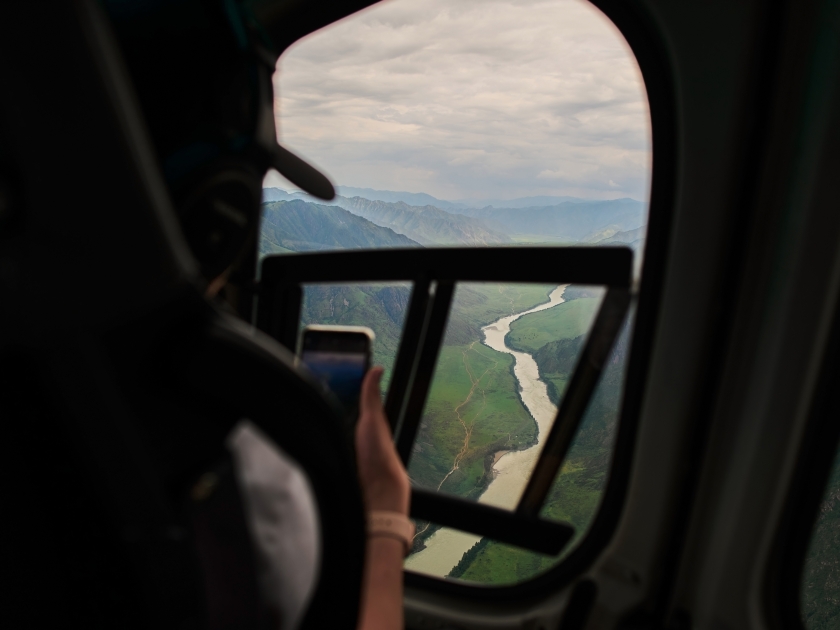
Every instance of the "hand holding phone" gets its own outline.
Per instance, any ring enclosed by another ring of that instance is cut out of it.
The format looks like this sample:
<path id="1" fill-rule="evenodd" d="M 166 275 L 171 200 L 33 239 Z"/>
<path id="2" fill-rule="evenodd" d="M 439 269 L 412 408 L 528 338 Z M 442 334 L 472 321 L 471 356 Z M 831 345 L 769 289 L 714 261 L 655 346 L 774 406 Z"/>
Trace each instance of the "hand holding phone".
<path id="1" fill-rule="evenodd" d="M 358 412 L 359 397 L 363 379 L 370 366 L 373 340 L 375 336 L 372 330 L 366 327 L 309 325 L 303 330 L 300 346 L 300 358 L 307 368 L 332 391 L 341 403 L 347 414 L 355 422 Z"/>

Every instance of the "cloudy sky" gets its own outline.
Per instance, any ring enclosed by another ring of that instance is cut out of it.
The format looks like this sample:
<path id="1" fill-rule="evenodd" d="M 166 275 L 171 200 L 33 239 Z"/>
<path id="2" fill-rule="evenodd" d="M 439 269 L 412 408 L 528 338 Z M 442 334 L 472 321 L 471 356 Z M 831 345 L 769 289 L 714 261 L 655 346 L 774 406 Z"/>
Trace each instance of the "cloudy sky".
<path id="1" fill-rule="evenodd" d="M 275 107 L 279 137 L 284 145 L 310 160 L 340 185 L 428 193 L 446 200 L 500 198 L 555 194 L 597 199 L 628 197 L 647 200 L 650 165 L 649 111 L 637 65 L 618 30 L 593 6 L 582 0 L 388 0 L 300 40 L 281 57 L 275 77 Z M 275 175 L 266 184 L 294 188 Z"/>

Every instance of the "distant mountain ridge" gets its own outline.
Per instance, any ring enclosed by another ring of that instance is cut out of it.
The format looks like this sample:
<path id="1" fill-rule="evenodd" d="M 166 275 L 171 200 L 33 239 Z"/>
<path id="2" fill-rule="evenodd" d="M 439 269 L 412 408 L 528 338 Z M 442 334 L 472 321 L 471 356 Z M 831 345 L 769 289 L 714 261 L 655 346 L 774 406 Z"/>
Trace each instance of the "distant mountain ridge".
<path id="1" fill-rule="evenodd" d="M 334 203 L 378 225 L 389 228 L 410 238 L 424 245 L 482 245 L 510 243 L 511 239 L 506 233 L 494 230 L 486 225 L 481 220 L 446 211 L 431 205 L 423 206 L 412 206 L 404 202 L 389 202 L 354 197 L 350 199 L 339 197 Z"/>
<path id="2" fill-rule="evenodd" d="M 279 253 L 334 249 L 415 247 L 421 246 L 417 242 L 388 228 L 377 225 L 340 207 L 316 204 L 298 199 L 286 201 L 275 201 L 262 203 L 263 216 L 260 234 L 259 251 L 261 255 Z"/>
<path id="3" fill-rule="evenodd" d="M 574 202 L 585 203 L 590 200 L 580 198 L 567 196 L 530 196 L 505 200 L 501 199 L 465 200 L 456 201 L 457 207 L 476 208 L 485 208 L 489 207 L 500 208 L 515 208 L 540 207 L 558 205 L 565 202 Z"/>
<path id="4" fill-rule="evenodd" d="M 373 201 L 402 202 L 415 206 L 425 206 L 429 205 L 449 211 L 459 208 L 482 208 L 490 206 L 498 208 L 518 208 L 557 205 L 566 201 L 579 202 L 586 202 L 587 200 L 569 196 L 534 196 L 515 198 L 506 200 L 500 199 L 480 199 L 442 200 L 426 193 L 413 193 L 402 191 L 379 190 L 368 188 L 361 188 L 346 186 L 337 186 L 337 194 L 349 198 L 358 196 Z"/>
<path id="5" fill-rule="evenodd" d="M 424 245 L 483 245 L 509 243 L 512 239 L 502 230 L 494 229 L 481 220 L 469 217 L 430 205 L 422 206 L 411 205 L 405 202 L 389 202 L 358 197 L 349 198 L 338 195 L 335 199 L 329 202 L 320 201 L 300 192 L 289 193 L 280 189 L 271 188 L 263 190 L 263 203 L 282 201 L 301 201 L 322 206 L 338 206 L 370 221 L 379 226 L 386 227 Z"/>
<path id="6" fill-rule="evenodd" d="M 425 193 L 414 193 L 395 191 L 378 190 L 367 188 L 361 188 L 345 186 L 339 186 L 337 190 L 337 194 L 347 198 L 358 197 L 372 201 L 382 201 L 392 203 L 402 202 L 412 206 L 433 206 L 437 208 L 447 210 L 451 208 L 466 206 L 458 202 L 452 202 L 439 199 Z"/>
<path id="7" fill-rule="evenodd" d="M 609 237 L 598 241 L 598 244 L 617 243 L 633 244 L 643 240 L 646 236 L 647 226 L 645 225 L 632 230 L 617 232 Z"/>
<path id="8" fill-rule="evenodd" d="M 369 196 L 359 195 L 352 197 L 338 196 L 328 203 L 316 200 L 302 192 L 289 192 L 273 188 L 263 189 L 264 202 L 300 200 L 322 206 L 339 206 L 380 226 L 389 228 L 421 244 L 460 245 L 500 244 L 514 241 L 568 243 L 601 243 L 614 238 L 613 242 L 633 243 L 642 237 L 616 236 L 642 228 L 647 223 L 647 203 L 628 198 L 609 200 L 577 200 L 567 197 L 527 197 L 498 202 L 512 204 L 508 207 L 474 207 L 442 201 L 424 193 L 411 193 L 344 187 L 341 192 L 363 192 Z M 433 199 L 433 204 L 413 205 L 410 201 L 421 202 Z M 369 198 L 376 196 L 389 196 L 396 201 Z M 515 205 L 550 201 L 549 205 Z"/>
<path id="9" fill-rule="evenodd" d="M 357 196 L 373 201 L 402 202 L 415 206 L 424 206 L 429 205 L 449 211 L 454 211 L 459 208 L 468 209 L 493 207 L 498 208 L 514 208 L 541 207 L 558 205 L 565 202 L 584 203 L 592 203 L 604 200 L 590 200 L 569 196 L 532 196 L 507 199 L 475 199 L 443 200 L 425 193 L 414 193 L 402 191 L 393 191 L 345 186 L 337 186 L 337 194 L 349 198 Z M 277 200 L 284 200 L 290 198 L 302 198 L 307 201 L 319 202 L 301 192 L 287 192 L 281 189 L 273 188 L 264 188 L 264 201 Z"/>
<path id="10" fill-rule="evenodd" d="M 536 234 L 568 242 L 583 242 L 609 226 L 614 232 L 633 230 L 645 224 L 647 219 L 647 203 L 627 198 L 617 200 L 576 202 L 567 201 L 553 206 L 517 208 L 474 208 L 457 210 L 460 214 L 484 220 L 488 225 L 502 227 L 511 234 Z"/>

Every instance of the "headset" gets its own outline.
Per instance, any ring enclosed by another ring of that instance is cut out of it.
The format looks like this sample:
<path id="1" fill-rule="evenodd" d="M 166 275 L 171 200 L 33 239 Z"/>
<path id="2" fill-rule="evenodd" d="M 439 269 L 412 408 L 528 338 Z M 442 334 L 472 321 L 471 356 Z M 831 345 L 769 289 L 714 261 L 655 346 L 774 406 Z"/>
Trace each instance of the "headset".
<path id="1" fill-rule="evenodd" d="M 331 201 L 335 195 L 334 187 L 324 175 L 276 142 L 271 78 L 278 57 L 258 20 L 242 0 L 103 0 L 103 6 L 110 17 L 135 87 L 184 235 L 204 279 L 209 282 L 227 271 L 254 244 L 259 224 L 263 177 L 269 168 L 275 168 L 291 182 L 315 197 Z"/>

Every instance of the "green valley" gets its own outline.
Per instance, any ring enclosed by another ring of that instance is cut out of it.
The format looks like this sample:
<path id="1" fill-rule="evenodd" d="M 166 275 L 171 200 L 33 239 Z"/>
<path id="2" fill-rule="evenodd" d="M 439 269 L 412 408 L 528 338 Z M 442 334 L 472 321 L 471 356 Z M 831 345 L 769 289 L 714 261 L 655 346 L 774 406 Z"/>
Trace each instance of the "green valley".
<path id="1" fill-rule="evenodd" d="M 477 496 L 484 488 L 489 477 L 493 454 L 500 450 L 513 450 L 530 446 L 536 438 L 536 425 L 518 396 L 518 386 L 513 374 L 513 356 L 493 350 L 482 344 L 481 327 L 507 315 L 523 311 L 545 302 L 553 287 L 542 285 L 465 284 L 457 287 L 450 318 L 409 468 L 409 474 L 419 486 L 465 496 Z"/>
<path id="2" fill-rule="evenodd" d="M 572 339 L 587 333 L 593 320 L 600 302 L 600 298 L 586 297 L 564 303 L 544 311 L 527 315 L 513 322 L 508 339 L 508 346 L 514 349 L 529 353 L 534 353 L 550 342 L 561 339 Z"/>
<path id="3" fill-rule="evenodd" d="M 514 356 L 485 346 L 481 328 L 503 317 L 522 312 L 548 301 L 554 286 L 469 283 L 457 287 L 433 379 L 409 465 L 413 485 L 477 500 L 494 478 L 493 468 L 498 452 L 526 450 L 538 440 L 537 425 L 522 401 L 520 385 L 514 374 Z M 282 199 L 265 203 L 260 255 L 316 250 L 388 247 L 421 247 L 419 242 L 497 242 L 493 212 L 465 212 L 448 216 L 438 209 L 407 206 L 400 199 L 380 204 L 356 200 L 351 213 L 338 206 L 312 203 L 298 199 Z M 584 535 L 597 511 L 606 479 L 617 422 L 627 348 L 626 332 L 615 348 L 560 474 L 552 487 L 542 517 L 570 522 L 576 529 L 575 539 L 564 554 Z M 552 404 L 558 404 L 604 293 L 598 287 L 568 286 L 564 293 L 565 303 L 514 320 L 505 341 L 508 347 L 533 355 Z M 411 289 L 410 285 L 371 283 L 359 285 L 308 285 L 305 289 L 300 323 L 367 325 L 375 331 L 374 362 L 386 368 L 385 385 L 390 375 L 399 343 Z M 531 578 L 556 564 L 560 559 L 533 553 L 482 538 L 451 571 L 449 576 L 482 583 L 507 584 Z M 421 549 L 438 526 L 421 523 L 414 550 Z M 410 232 L 417 240 L 405 237 Z"/>
<path id="4" fill-rule="evenodd" d="M 582 291 L 577 287 L 569 286 L 566 291 L 571 299 L 549 310 L 527 315 L 514 322 L 507 338 L 507 344 L 510 348 L 532 354 L 539 367 L 541 379 L 546 383 L 549 397 L 553 403 L 557 404 L 564 390 L 586 336 L 592 324 L 601 300 L 600 289 Z"/>
<path id="5" fill-rule="evenodd" d="M 467 345 L 443 347 L 434 380 L 409 468 L 410 477 L 418 486 L 467 497 L 477 497 L 484 488 L 485 477 L 490 472 L 485 461 L 497 451 L 518 449 L 534 444 L 537 426 L 517 396 L 517 385 L 512 373 L 513 357 L 493 350 L 475 341 Z"/>
<path id="6" fill-rule="evenodd" d="M 619 412 L 627 352 L 629 324 L 624 329 L 613 350 L 561 471 L 550 492 L 542 511 L 542 517 L 567 522 L 575 527 L 575 537 L 559 557 L 545 556 L 484 538 L 469 550 L 448 576 L 481 583 L 506 584 L 520 582 L 540 574 L 558 563 L 585 534 L 597 512 L 606 481 Z M 513 346 L 513 337 L 534 356 L 543 379 L 549 382 L 549 393 L 554 403 L 558 395 L 551 396 L 551 382 L 566 382 L 573 369 L 584 338 L 597 307 L 598 298 L 577 296 L 592 294 L 569 286 L 570 297 L 579 297 L 551 309 L 523 316 L 512 325 L 507 344 Z M 544 338 L 533 333 L 538 326 L 547 333 L 545 338 L 554 338 L 535 350 L 533 346 Z"/>
<path id="7" fill-rule="evenodd" d="M 536 424 L 519 397 L 519 387 L 513 373 L 513 356 L 483 346 L 481 328 L 504 316 L 520 312 L 546 302 L 553 286 L 528 284 L 511 285 L 470 283 L 457 286 L 443 344 L 409 466 L 409 476 L 417 486 L 477 499 L 492 478 L 492 466 L 496 451 L 528 448 L 536 439 Z M 422 549 L 424 542 L 438 527 L 418 522 L 419 533 L 414 549 Z"/>

